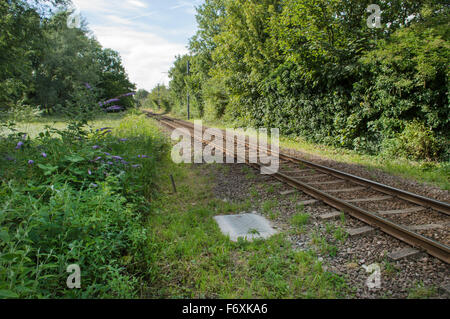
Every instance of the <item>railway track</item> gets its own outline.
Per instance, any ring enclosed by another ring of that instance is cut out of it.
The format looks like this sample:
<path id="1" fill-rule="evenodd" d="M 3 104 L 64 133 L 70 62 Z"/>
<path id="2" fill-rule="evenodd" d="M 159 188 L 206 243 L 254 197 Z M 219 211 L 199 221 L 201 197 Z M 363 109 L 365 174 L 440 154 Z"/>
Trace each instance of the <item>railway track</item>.
<path id="1" fill-rule="evenodd" d="M 280 159 L 280 169 L 271 176 L 295 189 L 303 192 L 314 198 L 348 214 L 374 228 L 382 231 L 449 264 L 450 260 L 450 204 L 432 199 L 340 171 L 279 152 L 272 152 L 272 155 L 278 155 Z M 192 123 L 148 112 L 148 116 L 154 117 L 170 129 L 183 128 L 193 131 L 194 127 Z M 245 146 L 247 151 L 251 149 L 266 151 L 270 154 L 272 150 L 263 149 L 251 144 L 246 139 Z M 250 163 L 247 155 L 244 163 L 259 170 L 263 164 L 259 163 Z M 202 140 L 202 144 L 211 144 L 225 154 L 227 149 L 211 142 Z"/>

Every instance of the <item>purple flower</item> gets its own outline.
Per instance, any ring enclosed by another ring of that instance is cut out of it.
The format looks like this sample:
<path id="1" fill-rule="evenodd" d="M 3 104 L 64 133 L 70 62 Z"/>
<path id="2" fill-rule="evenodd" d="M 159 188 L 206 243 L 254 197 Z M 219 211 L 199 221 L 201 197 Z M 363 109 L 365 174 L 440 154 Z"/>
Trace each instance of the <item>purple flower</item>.
<path id="1" fill-rule="evenodd" d="M 100 146 L 96 145 L 92 147 L 95 151 L 96 150 L 100 148 Z"/>
<path id="2" fill-rule="evenodd" d="M 120 95 L 120 97 L 125 97 L 132 96 L 136 94 L 135 92 L 131 92 L 129 93 L 125 93 L 127 94 Z"/>
<path id="3" fill-rule="evenodd" d="M 111 154 L 107 152 L 103 152 L 105 155 L 110 156 L 111 156 Z"/>
<path id="4" fill-rule="evenodd" d="M 129 140 L 126 138 L 122 138 L 118 140 L 121 142 L 125 142 Z"/>
<path id="5" fill-rule="evenodd" d="M 129 165 L 129 162 L 128 162 L 124 160 L 122 160 L 121 163 L 125 165 Z"/>
<path id="6" fill-rule="evenodd" d="M 106 105 L 114 102 L 118 102 L 121 100 L 119 99 L 116 98 L 108 100 L 104 102 L 103 101 L 103 105 Z"/>
<path id="7" fill-rule="evenodd" d="M 25 133 L 22 137 L 23 140 L 26 140 L 28 135 L 26 134 Z"/>
<path id="8" fill-rule="evenodd" d="M 131 166 L 134 168 L 139 168 L 143 167 L 139 164 L 136 164 Z"/>
<path id="9" fill-rule="evenodd" d="M 16 147 L 16 149 L 21 149 L 21 148 L 24 144 L 24 143 L 20 141 L 20 143 L 19 141 Z"/>
<path id="10" fill-rule="evenodd" d="M 103 135 L 108 134 L 113 132 L 110 130 L 106 130 L 108 131 L 105 131 L 102 133 Z"/>
<path id="11" fill-rule="evenodd" d="M 101 108 L 103 105 L 103 104 L 104 103 L 100 102 L 98 103 Z"/>
<path id="12" fill-rule="evenodd" d="M 114 163 L 110 161 L 108 161 L 107 164 L 110 165 L 114 165 Z"/>
<path id="13" fill-rule="evenodd" d="M 119 156 L 112 156 L 112 159 L 119 160 L 123 160 L 123 158 Z"/>
<path id="14" fill-rule="evenodd" d="M 88 174 L 91 175 L 92 175 L 92 173 L 90 169 L 88 169 Z"/>
<path id="15" fill-rule="evenodd" d="M 88 84 L 87 82 L 83 84 L 87 87 L 86 88 L 90 90 L 91 88 L 92 90 L 92 88 L 89 83 Z"/>
<path id="16" fill-rule="evenodd" d="M 99 186 L 97 184 L 93 183 L 92 182 L 91 187 L 97 188 Z"/>
<path id="17" fill-rule="evenodd" d="M 110 127 L 103 127 L 105 128 L 101 128 L 100 131 L 109 130 L 113 128 Z"/>
<path id="18" fill-rule="evenodd" d="M 44 152 L 40 154 L 43 156 L 41 157 L 47 158 L 47 154 Z"/>
<path id="19" fill-rule="evenodd" d="M 118 111 L 123 109 L 123 107 L 116 105 L 114 105 L 105 109 L 108 111 Z"/>
<path id="20" fill-rule="evenodd" d="M 30 165 L 32 165 L 36 162 L 33 160 L 29 160 L 28 163 Z"/>
<path id="21" fill-rule="evenodd" d="M 146 155 L 138 155 L 138 158 L 150 158 Z"/>

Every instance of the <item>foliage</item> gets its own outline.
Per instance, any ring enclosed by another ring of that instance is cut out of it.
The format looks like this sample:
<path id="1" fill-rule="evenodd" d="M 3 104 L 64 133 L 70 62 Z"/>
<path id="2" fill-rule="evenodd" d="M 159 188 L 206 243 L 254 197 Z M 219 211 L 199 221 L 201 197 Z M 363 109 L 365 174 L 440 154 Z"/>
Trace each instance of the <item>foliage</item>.
<path id="1" fill-rule="evenodd" d="M 186 93 L 190 93 L 195 114 L 210 119 L 224 119 L 236 126 L 277 127 L 286 135 L 301 136 L 310 141 L 357 150 L 363 153 L 379 153 L 386 144 L 415 120 L 430 129 L 440 144 L 436 152 L 418 154 L 421 158 L 445 159 L 448 149 L 449 104 L 448 100 L 449 28 L 449 6 L 436 0 L 378 1 L 382 11 L 382 28 L 371 29 L 366 25 L 370 14 L 366 9 L 373 1 L 301 0 L 278 1 L 274 0 L 255 1 L 208 0 L 197 9 L 198 32 L 190 41 L 190 55 L 178 58 L 170 72 L 170 87 L 175 112 L 184 114 Z M 188 58 L 191 63 L 191 74 L 187 77 L 185 66 Z"/>
<path id="2" fill-rule="evenodd" d="M 157 183 L 161 166 L 168 155 L 168 144 L 153 125 L 143 116 L 132 115 L 125 118 L 117 129 L 87 129 L 76 123 L 70 123 L 66 130 L 58 130 L 49 128 L 34 139 L 19 133 L 2 138 L 0 152 L 2 157 L 0 173 L 0 238 L 0 298 L 10 297 L 31 298 L 137 298 L 141 281 L 148 278 L 147 268 L 151 267 L 147 246 L 146 225 L 150 200 L 157 195 Z M 69 290 L 66 285 L 67 267 L 71 264 L 78 264 L 81 269 L 81 289 Z"/>
<path id="3" fill-rule="evenodd" d="M 33 1 L 13 0 L 0 3 L 0 26 L 2 33 L 0 40 L 0 112 L 14 111 L 21 103 L 33 106 L 37 106 L 49 113 L 60 112 L 64 109 L 76 107 L 78 97 L 85 93 L 86 87 L 96 89 L 97 99 L 96 103 L 124 94 L 134 91 L 135 87 L 129 80 L 118 53 L 110 49 L 103 49 L 96 39 L 95 41 L 84 20 L 79 28 L 68 28 L 67 21 L 70 1 L 60 0 L 51 1 L 39 0 Z M 120 99 L 121 106 L 126 109 L 135 105 L 132 97 L 124 97 Z"/>

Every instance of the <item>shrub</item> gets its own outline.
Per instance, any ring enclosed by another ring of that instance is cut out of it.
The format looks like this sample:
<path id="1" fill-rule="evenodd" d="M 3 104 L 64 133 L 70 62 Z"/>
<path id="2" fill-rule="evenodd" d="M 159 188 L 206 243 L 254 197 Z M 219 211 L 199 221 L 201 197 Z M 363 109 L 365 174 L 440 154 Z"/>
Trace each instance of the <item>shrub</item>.
<path id="1" fill-rule="evenodd" d="M 384 142 L 384 153 L 393 156 L 398 156 L 415 159 L 424 159 L 433 160 L 438 159 L 439 155 L 442 150 L 442 145 L 441 145 L 431 129 L 424 126 L 424 124 L 417 121 L 413 121 L 406 124 L 405 128 L 402 133 L 398 134 L 393 138 L 389 139 Z"/>
<path id="2" fill-rule="evenodd" d="M 168 155 L 168 145 L 166 140 L 158 134 L 156 126 L 142 116 L 130 115 L 124 119 L 118 129 L 103 128 L 87 130 L 73 122 L 64 130 L 48 129 L 33 140 L 17 132 L 2 140 L 0 147 L 0 179 L 0 297 L 41 298 L 132 298 L 137 296 L 139 284 L 147 274 L 152 259 L 148 252 L 146 230 L 147 213 L 151 207 L 148 201 L 157 194 L 157 184 L 164 160 Z M 81 269 L 81 289 L 69 290 L 66 285 L 67 265 L 78 264 Z M 3 154 L 7 154 L 5 161 Z"/>

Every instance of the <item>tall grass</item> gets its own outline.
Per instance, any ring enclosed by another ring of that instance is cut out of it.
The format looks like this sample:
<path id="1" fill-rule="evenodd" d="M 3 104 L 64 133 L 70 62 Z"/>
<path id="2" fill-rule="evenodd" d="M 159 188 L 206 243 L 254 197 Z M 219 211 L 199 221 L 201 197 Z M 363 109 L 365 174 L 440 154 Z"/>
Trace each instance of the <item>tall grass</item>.
<path id="1" fill-rule="evenodd" d="M 116 128 L 85 128 L 70 124 L 64 129 L 47 128 L 34 137 L 17 132 L 1 137 L 0 156 L 0 297 L 23 298 L 130 298 L 139 296 L 140 283 L 147 278 L 147 269 L 151 267 L 149 263 L 146 223 L 150 207 L 149 203 L 157 194 L 161 168 L 168 156 L 168 143 L 160 134 L 155 124 L 142 116 L 129 115 L 122 119 Z M 81 289 L 69 289 L 66 284 L 67 266 L 75 263 L 81 267 Z"/>

